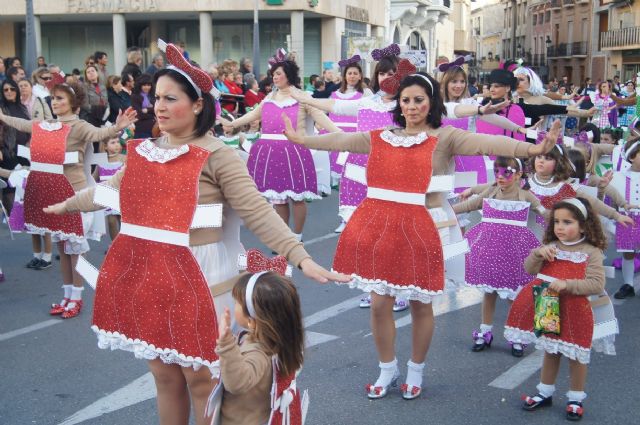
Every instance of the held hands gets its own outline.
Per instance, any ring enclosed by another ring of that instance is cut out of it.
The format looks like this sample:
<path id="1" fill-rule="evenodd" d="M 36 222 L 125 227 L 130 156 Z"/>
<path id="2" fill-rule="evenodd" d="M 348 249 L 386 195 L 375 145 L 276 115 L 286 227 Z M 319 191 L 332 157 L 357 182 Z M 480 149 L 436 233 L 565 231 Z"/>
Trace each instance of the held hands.
<path id="1" fill-rule="evenodd" d="M 226 119 L 221 117 L 220 120 L 222 126 L 225 133 L 232 133 L 234 129 L 232 122 Z"/>
<path id="2" fill-rule="evenodd" d="M 281 116 L 285 124 L 285 129 L 283 133 L 287 138 L 290 141 L 296 144 L 304 145 L 304 137 L 298 134 L 293 127 L 292 123 L 288 116 L 283 112 Z"/>
<path id="3" fill-rule="evenodd" d="M 462 192 L 458 194 L 459 199 L 462 201 L 463 201 L 467 199 L 473 195 L 471 188 L 467 188 Z"/>
<path id="4" fill-rule="evenodd" d="M 555 280 L 549 284 L 549 289 L 554 291 L 557 292 L 561 292 L 567 289 L 567 284 L 565 280 Z"/>
<path id="5" fill-rule="evenodd" d="M 230 311 L 228 307 L 225 307 L 224 312 L 218 324 L 219 325 L 218 334 L 218 339 L 221 340 L 231 335 L 231 322 Z"/>
<path id="6" fill-rule="evenodd" d="M 43 208 L 43 212 L 47 213 L 48 214 L 61 215 L 66 214 L 66 207 L 65 202 L 62 202 Z"/>
<path id="7" fill-rule="evenodd" d="M 613 178 L 613 171 L 609 170 L 602 176 L 598 184 L 598 187 L 602 189 L 606 188 L 609 184 Z"/>
<path id="8" fill-rule="evenodd" d="M 351 277 L 343 274 L 329 271 L 324 268 L 316 263 L 310 258 L 306 258 L 300 263 L 300 267 L 305 276 L 314 280 L 320 283 L 326 283 L 330 280 L 343 283 L 348 283 L 351 279 Z"/>
<path id="9" fill-rule="evenodd" d="M 131 106 L 125 110 L 120 110 L 115 123 L 117 130 L 122 130 L 137 122 L 137 113 Z"/>
<path id="10" fill-rule="evenodd" d="M 509 100 L 506 100 L 502 102 L 497 104 L 493 104 L 489 103 L 479 108 L 480 112 L 484 115 L 494 114 L 499 111 L 509 106 L 510 102 Z"/>
<path id="11" fill-rule="evenodd" d="M 538 255 L 540 255 L 544 260 L 549 262 L 553 262 L 557 253 L 557 249 L 556 246 L 552 245 L 546 245 L 539 248 L 538 249 Z"/>
<path id="12" fill-rule="evenodd" d="M 532 157 L 545 154 L 553 149 L 555 145 L 560 134 L 561 125 L 559 120 L 555 120 L 546 135 L 545 139 L 540 144 L 536 145 L 531 145 L 528 150 L 528 156 Z"/>

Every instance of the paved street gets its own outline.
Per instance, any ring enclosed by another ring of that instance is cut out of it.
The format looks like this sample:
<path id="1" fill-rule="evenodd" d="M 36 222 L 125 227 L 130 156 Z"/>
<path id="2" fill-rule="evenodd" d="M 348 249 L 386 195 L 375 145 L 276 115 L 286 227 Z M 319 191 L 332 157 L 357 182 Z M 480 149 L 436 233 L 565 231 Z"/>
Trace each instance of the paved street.
<path id="1" fill-rule="evenodd" d="M 520 409 L 520 394 L 534 392 L 542 357 L 529 348 L 522 360 L 512 357 L 500 331 L 507 313 L 507 303 L 498 303 L 494 345 L 488 351 L 477 353 L 470 352 L 471 332 L 479 323 L 481 295 L 469 288 L 443 297 L 434 306 L 436 313 L 436 332 L 427 361 L 423 395 L 419 400 L 403 401 L 396 389 L 383 400 L 369 401 L 364 394 L 364 384 L 375 381 L 378 370 L 373 340 L 370 334 L 368 311 L 357 308 L 360 292 L 330 285 L 312 283 L 296 272 L 294 277 L 301 293 L 309 346 L 298 387 L 309 389 L 311 401 L 307 424 L 509 424 L 514 423 L 563 424 L 568 378 L 567 363 L 563 362 L 554 407 L 530 414 Z M 79 318 L 66 321 L 48 316 L 48 304 L 59 299 L 61 291 L 58 264 L 46 271 L 32 271 L 23 267 L 30 257 L 30 239 L 21 234 L 12 242 L 4 225 L 0 231 L 0 259 L 8 280 L 0 288 L 0 425 L 47 424 L 57 425 L 88 424 L 156 424 L 153 382 L 144 361 L 134 359 L 132 353 L 99 351 L 90 325 L 93 291 L 88 289 L 84 292 L 85 308 Z M 640 301 L 639 297 L 615 304 L 621 329 L 615 357 L 593 354 L 589 372 L 583 424 L 638 424 L 636 410 L 640 384 L 638 372 L 640 368 Z M 310 205 L 305 237 L 309 251 L 321 265 L 330 266 L 338 237 L 332 233 L 337 224 L 337 193 L 328 198 Z M 404 374 L 410 351 L 409 312 L 396 313 L 398 332 L 397 347 L 398 359 Z M 108 243 L 93 244 L 89 259 L 99 265 Z M 266 249 L 243 229 L 244 246 Z M 620 280 L 619 273 L 606 284 L 610 294 L 618 288 Z"/>

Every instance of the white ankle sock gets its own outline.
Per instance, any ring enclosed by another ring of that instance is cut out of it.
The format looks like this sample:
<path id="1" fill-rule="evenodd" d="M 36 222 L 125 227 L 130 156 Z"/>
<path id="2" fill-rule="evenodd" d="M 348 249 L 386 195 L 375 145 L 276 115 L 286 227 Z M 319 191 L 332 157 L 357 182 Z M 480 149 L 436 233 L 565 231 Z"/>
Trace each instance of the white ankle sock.
<path id="1" fill-rule="evenodd" d="M 42 257 L 42 252 L 33 252 L 33 257 L 37 259 L 41 259 Z"/>
<path id="2" fill-rule="evenodd" d="M 407 363 L 408 368 L 406 382 L 407 385 L 417 387 L 421 387 L 422 383 L 423 371 L 426 363 L 417 364 L 410 360 Z"/>
<path id="3" fill-rule="evenodd" d="M 43 253 L 41 257 L 42 260 L 49 262 L 51 262 L 52 254 L 50 253 Z"/>
<path id="4" fill-rule="evenodd" d="M 583 391 L 575 391 L 571 390 L 566 393 L 567 400 L 571 401 L 582 402 L 587 396 L 587 394 Z"/>
<path id="5" fill-rule="evenodd" d="M 544 396 L 546 398 L 550 397 L 554 394 L 555 390 L 555 385 L 550 385 L 544 384 L 541 382 L 536 387 L 540 395 Z"/>
<path id="6" fill-rule="evenodd" d="M 482 324 L 480 326 L 480 333 L 484 335 L 486 333 L 490 331 L 492 331 L 493 326 L 492 325 Z M 484 338 L 480 337 L 479 337 L 474 341 L 478 344 L 482 344 L 485 342 Z"/>
<path id="7" fill-rule="evenodd" d="M 632 286 L 633 286 L 634 270 L 634 259 L 632 259 L 628 260 L 623 258 L 622 263 L 622 270 L 623 282 Z"/>
<path id="8" fill-rule="evenodd" d="M 302 233 L 298 234 L 299 233 L 294 233 L 294 235 L 298 241 L 302 241 Z"/>
<path id="9" fill-rule="evenodd" d="M 60 303 L 61 306 L 66 306 L 66 302 L 64 299 L 70 299 L 72 291 L 73 285 L 71 284 L 63 284 L 62 289 L 63 287 L 64 293 L 63 298 L 64 296 L 64 298 Z"/>
<path id="10" fill-rule="evenodd" d="M 374 386 L 377 387 L 387 387 L 391 382 L 396 374 L 397 368 L 397 358 L 392 361 L 387 363 L 381 362 L 379 364 L 380 370 L 380 374 Z"/>
<path id="11" fill-rule="evenodd" d="M 68 308 L 72 308 L 77 304 L 73 301 L 78 301 L 82 299 L 82 292 L 84 289 L 84 287 L 78 287 L 72 286 L 71 291 L 71 295 L 70 300 L 67 306 Z"/>

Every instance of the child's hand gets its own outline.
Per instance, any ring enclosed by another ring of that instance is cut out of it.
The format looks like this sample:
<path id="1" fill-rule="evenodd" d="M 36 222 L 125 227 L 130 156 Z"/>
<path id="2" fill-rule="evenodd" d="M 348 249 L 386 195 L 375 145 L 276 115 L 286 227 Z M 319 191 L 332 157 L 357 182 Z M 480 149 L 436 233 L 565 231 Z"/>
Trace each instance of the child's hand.
<path id="1" fill-rule="evenodd" d="M 549 289 L 550 289 L 554 291 L 559 292 L 566 290 L 567 286 L 567 284 L 565 280 L 555 280 L 549 284 Z"/>
<path id="2" fill-rule="evenodd" d="M 285 124 L 286 129 L 282 133 L 287 137 L 287 139 L 295 144 L 304 145 L 304 138 L 298 134 L 294 129 L 291 121 L 288 116 L 283 112 L 281 116 Z"/>
<path id="3" fill-rule="evenodd" d="M 225 307 L 225 310 L 219 323 L 219 334 L 218 339 L 223 339 L 232 334 L 230 328 L 231 324 L 230 311 L 228 307 Z"/>
<path id="4" fill-rule="evenodd" d="M 468 188 L 466 189 L 458 195 L 459 199 L 462 201 L 466 200 L 467 199 L 473 195 L 471 188 Z"/>
<path id="5" fill-rule="evenodd" d="M 545 260 L 549 262 L 553 262 L 555 260 L 555 256 L 557 252 L 557 248 L 553 245 L 545 245 L 547 246 L 543 246 L 538 249 L 538 254 Z"/>
<path id="6" fill-rule="evenodd" d="M 629 225 L 634 226 L 635 222 L 634 221 L 632 218 L 625 215 L 620 215 L 618 219 L 616 221 L 625 227 L 628 227 Z"/>
<path id="7" fill-rule="evenodd" d="M 43 208 L 43 212 L 48 213 L 46 214 L 62 215 L 66 213 L 66 209 L 65 202 L 62 202 Z"/>
<path id="8" fill-rule="evenodd" d="M 612 170 L 608 170 L 602 177 L 599 182 L 598 184 L 599 188 L 603 189 L 607 187 L 613 178 L 613 172 Z"/>

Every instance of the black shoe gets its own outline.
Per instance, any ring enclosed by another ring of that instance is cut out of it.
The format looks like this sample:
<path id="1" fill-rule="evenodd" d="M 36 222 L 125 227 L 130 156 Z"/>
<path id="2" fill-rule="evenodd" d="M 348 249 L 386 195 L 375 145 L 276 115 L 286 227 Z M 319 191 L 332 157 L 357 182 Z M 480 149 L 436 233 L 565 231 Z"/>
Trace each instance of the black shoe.
<path id="1" fill-rule="evenodd" d="M 614 295 L 615 300 L 616 299 L 624 299 L 626 298 L 635 296 L 635 292 L 634 287 L 628 284 L 623 284 L 619 289 Z"/>
<path id="2" fill-rule="evenodd" d="M 25 266 L 26 268 L 35 269 L 38 265 L 41 259 L 33 257 Z"/>
<path id="3" fill-rule="evenodd" d="M 521 348 L 517 348 L 512 345 L 511 348 L 511 352 L 512 356 L 517 357 L 523 357 L 524 350 L 524 346 L 521 345 Z"/>
<path id="4" fill-rule="evenodd" d="M 55 255 L 55 259 L 59 261 L 60 260 L 60 256 L 61 255 L 57 254 Z"/>
<path id="5" fill-rule="evenodd" d="M 33 269 L 38 270 L 45 270 L 51 267 L 53 262 L 40 259 L 38 265 Z"/>
<path id="6" fill-rule="evenodd" d="M 523 399 L 524 403 L 522 408 L 527 411 L 533 411 L 539 408 L 553 405 L 552 404 L 552 397 L 544 397 L 540 394 L 536 394 L 536 395 L 532 397 L 524 396 Z"/>
<path id="7" fill-rule="evenodd" d="M 566 413 L 566 419 L 570 421 L 578 421 L 582 419 L 583 413 L 583 408 L 581 402 L 573 401 L 567 402 Z"/>

